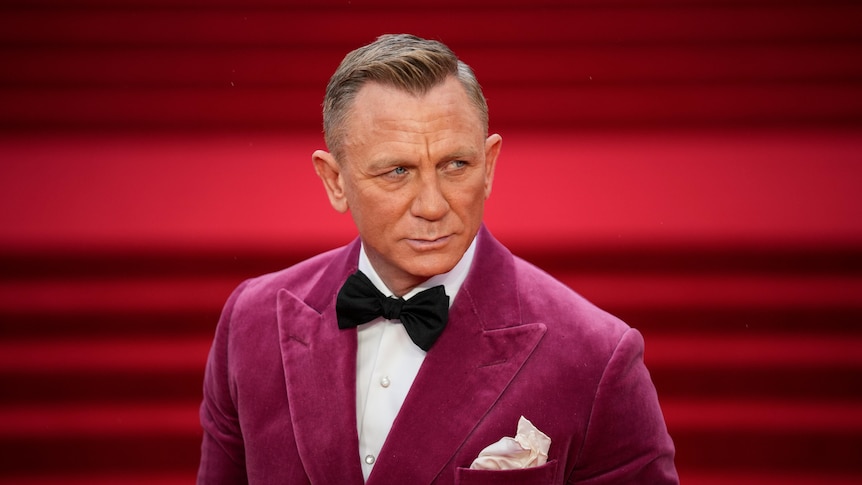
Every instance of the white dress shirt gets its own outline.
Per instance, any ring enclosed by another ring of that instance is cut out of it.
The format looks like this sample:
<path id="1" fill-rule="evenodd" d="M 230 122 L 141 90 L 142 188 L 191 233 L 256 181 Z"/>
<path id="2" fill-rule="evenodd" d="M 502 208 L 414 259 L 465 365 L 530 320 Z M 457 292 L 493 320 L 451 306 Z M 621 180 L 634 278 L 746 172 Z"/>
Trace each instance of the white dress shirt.
<path id="1" fill-rule="evenodd" d="M 396 417 L 427 353 L 414 344 L 398 320 L 388 320 L 380 317 L 358 327 L 358 338 L 356 394 L 357 400 L 357 420 L 360 456 L 363 474 L 366 482 Z M 403 298 L 408 299 L 419 292 L 443 284 L 451 306 L 457 293 L 466 277 L 473 259 L 476 243 L 475 238 L 455 268 L 447 273 L 433 277 L 407 293 Z M 366 275 L 380 292 L 389 297 L 395 296 L 383 282 L 372 266 L 363 246 L 360 252 L 358 269 Z"/>

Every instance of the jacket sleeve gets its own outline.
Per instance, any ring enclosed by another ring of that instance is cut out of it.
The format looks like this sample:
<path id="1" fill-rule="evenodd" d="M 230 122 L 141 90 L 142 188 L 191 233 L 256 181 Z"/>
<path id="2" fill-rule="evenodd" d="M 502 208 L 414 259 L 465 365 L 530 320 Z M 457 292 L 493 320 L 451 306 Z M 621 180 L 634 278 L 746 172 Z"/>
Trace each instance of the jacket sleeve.
<path id="1" fill-rule="evenodd" d="M 200 417 L 203 433 L 200 462 L 197 480 L 197 484 L 247 484 L 244 446 L 235 401 L 235 388 L 232 383 L 230 374 L 229 349 L 230 321 L 237 301 L 246 283 L 242 283 L 232 294 L 225 305 L 221 315 L 205 369 L 203 392 L 203 399 L 200 409 Z"/>
<path id="2" fill-rule="evenodd" d="M 638 330 L 630 329 L 623 334 L 605 368 L 596 392 L 583 446 L 578 455 L 572 476 L 568 477 L 569 483 L 588 484 L 592 485 L 625 483 L 630 484 L 679 484 L 674 462 L 674 445 L 667 431 L 655 389 L 643 361 L 644 340 Z"/>

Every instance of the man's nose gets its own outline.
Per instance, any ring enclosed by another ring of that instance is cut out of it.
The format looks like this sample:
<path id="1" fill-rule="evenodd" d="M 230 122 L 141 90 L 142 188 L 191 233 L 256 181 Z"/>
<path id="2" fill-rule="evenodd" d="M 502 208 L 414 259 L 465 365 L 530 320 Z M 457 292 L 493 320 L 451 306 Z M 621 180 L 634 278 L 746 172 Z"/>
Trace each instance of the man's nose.
<path id="1" fill-rule="evenodd" d="M 449 209 L 449 204 L 444 194 L 439 180 L 436 173 L 425 175 L 419 179 L 416 195 L 411 208 L 411 212 L 414 216 L 429 220 L 436 220 L 440 219 L 446 214 Z"/>

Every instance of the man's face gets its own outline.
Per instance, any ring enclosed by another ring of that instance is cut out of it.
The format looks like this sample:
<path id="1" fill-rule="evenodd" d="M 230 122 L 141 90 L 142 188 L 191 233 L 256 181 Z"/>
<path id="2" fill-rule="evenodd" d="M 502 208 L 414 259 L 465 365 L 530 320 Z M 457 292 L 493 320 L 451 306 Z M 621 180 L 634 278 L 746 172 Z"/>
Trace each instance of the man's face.
<path id="1" fill-rule="evenodd" d="M 486 138 L 477 112 L 460 83 L 452 76 L 446 81 L 420 97 L 377 83 L 369 83 L 359 91 L 347 119 L 342 160 L 337 161 L 327 152 L 317 151 L 313 157 L 315 166 L 325 185 L 333 207 L 342 212 L 350 210 L 372 265 L 390 289 L 397 294 L 403 294 L 430 277 L 450 271 L 458 262 L 475 236 L 481 224 L 485 200 L 490 194 L 496 160 L 502 140 L 497 134 Z"/>

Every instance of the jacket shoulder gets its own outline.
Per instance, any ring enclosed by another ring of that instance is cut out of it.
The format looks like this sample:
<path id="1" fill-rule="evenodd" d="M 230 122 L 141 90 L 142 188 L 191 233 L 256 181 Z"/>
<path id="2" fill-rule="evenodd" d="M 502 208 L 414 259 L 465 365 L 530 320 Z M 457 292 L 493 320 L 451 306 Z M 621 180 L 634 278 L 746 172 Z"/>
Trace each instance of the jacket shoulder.
<path id="1" fill-rule="evenodd" d="M 517 287 L 521 306 L 522 318 L 526 321 L 544 322 L 552 334 L 559 333 L 573 336 L 579 341 L 594 345 L 599 344 L 608 351 L 612 351 L 624 333 L 630 329 L 629 325 L 596 305 L 580 294 L 545 271 L 518 257 L 513 255 L 517 279 Z"/>
<path id="2" fill-rule="evenodd" d="M 260 303 L 274 301 L 279 290 L 286 290 L 302 299 L 306 299 L 315 289 L 319 290 L 321 284 L 335 288 L 341 283 L 333 279 L 330 285 L 326 278 L 331 279 L 335 276 L 340 276 L 343 270 L 339 269 L 333 270 L 333 266 L 337 261 L 346 258 L 352 246 L 345 246 L 321 253 L 281 270 L 251 278 L 242 283 L 235 291 L 237 299 L 236 304 L 241 307 L 259 305 Z"/>

